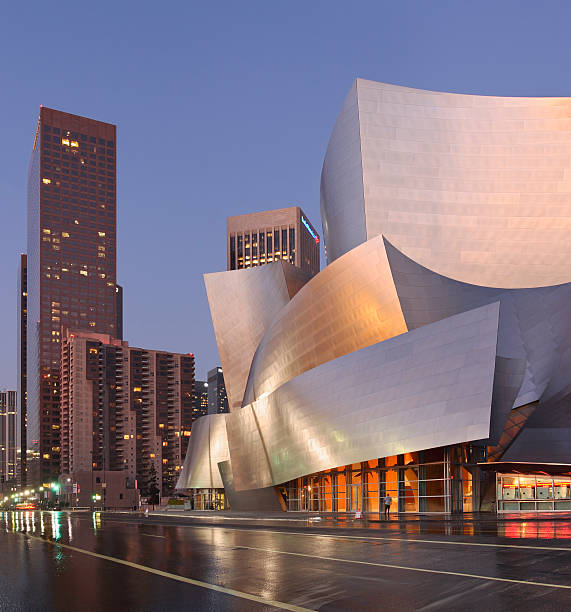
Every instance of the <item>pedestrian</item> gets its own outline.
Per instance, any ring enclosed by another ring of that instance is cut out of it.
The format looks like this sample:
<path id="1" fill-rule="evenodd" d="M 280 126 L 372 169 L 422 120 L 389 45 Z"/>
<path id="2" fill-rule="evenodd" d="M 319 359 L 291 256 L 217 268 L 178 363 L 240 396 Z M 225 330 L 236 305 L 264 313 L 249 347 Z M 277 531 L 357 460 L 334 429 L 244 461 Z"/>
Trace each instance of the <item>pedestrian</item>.
<path id="1" fill-rule="evenodd" d="M 384 516 L 387 521 L 390 517 L 390 507 L 392 502 L 392 498 L 388 492 L 384 500 Z"/>

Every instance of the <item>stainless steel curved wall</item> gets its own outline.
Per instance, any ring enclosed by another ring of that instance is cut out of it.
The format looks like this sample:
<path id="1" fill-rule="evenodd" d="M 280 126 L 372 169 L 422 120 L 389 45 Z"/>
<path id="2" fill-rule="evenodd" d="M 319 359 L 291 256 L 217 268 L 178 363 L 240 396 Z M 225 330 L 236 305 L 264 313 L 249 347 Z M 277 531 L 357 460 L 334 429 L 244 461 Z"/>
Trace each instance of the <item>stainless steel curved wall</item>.
<path id="1" fill-rule="evenodd" d="M 415 261 L 444 276 L 478 285 L 506 288 L 546 286 L 570 282 L 571 228 L 571 98 L 527 98 L 478 96 L 426 91 L 358 79 L 349 93 L 331 136 L 322 171 L 322 218 L 328 261 L 333 261 L 362 241 L 383 233 L 394 246 Z"/>
<path id="2" fill-rule="evenodd" d="M 229 450 L 236 490 L 254 489 L 275 485 L 303 475 L 380 456 L 386 456 L 484 438 L 490 435 L 492 404 L 498 412 L 508 413 L 518 387 L 518 370 L 505 365 L 512 360 L 503 360 L 499 372 L 496 363 L 496 350 L 499 304 L 494 303 L 446 319 L 341 357 L 313 369 L 284 384 L 272 393 L 238 411 L 225 415 Z M 190 469 L 185 468 L 187 486 L 200 481 Z M 515 385 L 508 380 L 515 375 Z"/>
<path id="3" fill-rule="evenodd" d="M 181 473 L 176 486 L 177 489 L 198 488 L 223 488 L 222 479 L 218 467 L 218 463 L 229 460 L 229 454 L 226 427 L 226 414 L 212 414 L 197 419 L 192 426 L 191 438 Z"/>
<path id="4" fill-rule="evenodd" d="M 285 307 L 278 313 L 261 340 L 253 359 L 243 404 L 248 404 L 264 395 L 272 392 L 285 382 L 304 372 L 328 361 L 407 331 L 398 300 L 382 239 L 379 237 L 357 247 L 327 267 L 309 281 Z"/>
<path id="5" fill-rule="evenodd" d="M 252 358 L 265 331 L 275 317 L 310 277 L 290 263 L 281 260 L 263 266 L 204 275 L 206 289 L 226 387 L 230 411 L 241 407 Z"/>

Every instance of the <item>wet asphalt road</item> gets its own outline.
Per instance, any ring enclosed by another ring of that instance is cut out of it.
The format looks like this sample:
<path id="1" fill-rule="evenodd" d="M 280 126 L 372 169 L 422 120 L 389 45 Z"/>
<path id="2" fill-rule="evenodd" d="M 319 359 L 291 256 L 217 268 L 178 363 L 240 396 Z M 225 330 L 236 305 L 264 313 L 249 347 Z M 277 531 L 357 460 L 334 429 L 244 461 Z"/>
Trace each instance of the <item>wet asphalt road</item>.
<path id="1" fill-rule="evenodd" d="M 192 524 L 160 523 L 161 519 L 147 519 L 86 513 L 42 512 L 0 512 L 0 610 L 169 610 L 259 611 L 264 610 L 376 611 L 439 610 L 557 610 L 571 610 L 571 523 L 566 521 L 453 523 L 446 522 L 375 524 L 372 529 L 360 529 L 357 522 L 338 526 L 323 521 L 317 524 L 300 521 L 195 520 Z"/>

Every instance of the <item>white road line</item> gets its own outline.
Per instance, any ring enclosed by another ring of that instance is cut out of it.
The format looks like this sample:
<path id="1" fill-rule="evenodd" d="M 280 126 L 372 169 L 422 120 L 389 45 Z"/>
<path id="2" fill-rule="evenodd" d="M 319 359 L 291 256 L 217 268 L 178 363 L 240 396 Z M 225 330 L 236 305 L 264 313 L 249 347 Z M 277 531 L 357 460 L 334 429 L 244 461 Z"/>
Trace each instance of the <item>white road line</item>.
<path id="1" fill-rule="evenodd" d="M 322 538 L 336 538 L 352 540 L 373 541 L 385 541 L 409 543 L 435 544 L 439 544 L 455 546 L 464 546 L 515 549 L 532 550 L 547 552 L 566 552 L 571 553 L 571 547 L 555 547 L 509 544 L 501 544 L 457 541 L 443 540 L 430 540 L 426 539 L 374 536 L 363 536 L 339 534 L 322 534 L 311 532 L 302 532 L 284 531 L 264 529 L 248 529 L 244 527 L 230 527 L 222 525 L 195 525 L 190 523 L 174 525 L 167 523 L 162 523 L 161 526 L 173 526 L 190 528 L 195 529 L 221 529 L 229 531 L 240 531 L 252 533 L 260 533 L 286 535 L 312 536 Z M 115 521 L 112 519 L 105 519 L 105 522 L 110 523 L 125 524 L 126 521 Z M 131 524 L 141 524 L 132 522 Z"/>
<path id="2" fill-rule="evenodd" d="M 232 549 L 242 548 L 243 549 L 268 552 L 272 553 L 310 558 L 337 562 L 371 566 L 425 573 L 456 576 L 460 577 L 492 581 L 512 583 L 542 587 L 562 589 L 571 589 L 571 585 L 565 585 L 545 583 L 488 576 L 457 572 L 419 568 L 382 563 L 365 561 L 345 559 L 285 551 L 246 546 L 234 545 Z"/>
<path id="3" fill-rule="evenodd" d="M 152 537 L 157 538 L 166 539 L 166 536 L 157 535 L 145 533 L 140 533 L 139 535 L 145 536 L 148 537 Z"/>
<path id="4" fill-rule="evenodd" d="M 21 533 L 26 537 L 37 540 L 44 543 L 70 550 L 83 554 L 119 564 L 160 576 L 166 578 L 230 595 L 259 603 L 294 612 L 315 612 L 310 609 L 265 598 L 214 584 L 208 583 L 163 571 L 121 559 L 97 553 L 66 544 L 46 539 L 26 533 Z"/>
<path id="5" fill-rule="evenodd" d="M 197 529 L 225 529 L 229 531 L 241 531 L 255 533 L 264 533 L 286 535 L 312 536 L 322 538 L 337 538 L 353 540 L 378 541 L 390 541 L 408 543 L 440 544 L 458 546 L 490 547 L 494 548 L 525 549 L 536 550 L 544 552 L 552 552 L 554 551 L 571 553 L 571 548 L 567 547 L 552 547 L 525 545 L 503 544 L 469 542 L 442 540 L 434 540 L 392 537 L 370 536 L 357 536 L 338 534 L 320 534 L 309 532 L 297 532 L 259 529 L 233 528 L 221 526 L 185 525 L 185 527 L 189 527 Z"/>

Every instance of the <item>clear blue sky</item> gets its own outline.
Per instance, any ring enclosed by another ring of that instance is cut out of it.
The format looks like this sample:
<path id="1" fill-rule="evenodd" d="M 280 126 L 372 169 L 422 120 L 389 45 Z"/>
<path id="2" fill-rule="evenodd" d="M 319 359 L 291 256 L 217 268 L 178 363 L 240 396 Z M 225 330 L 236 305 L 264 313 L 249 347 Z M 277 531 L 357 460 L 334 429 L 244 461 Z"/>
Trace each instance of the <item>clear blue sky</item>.
<path id="1" fill-rule="evenodd" d="M 114 123 L 118 126 L 118 280 L 125 288 L 125 336 L 132 345 L 197 354 L 197 379 L 219 362 L 201 274 L 225 269 L 225 220 L 228 215 L 299 204 L 319 228 L 319 180 L 323 156 L 335 118 L 355 76 L 420 88 L 495 95 L 571 96 L 571 1 L 377 0 L 369 2 L 302 1 L 154 2 L 120 0 L 85 3 L 60 0 L 51 2 L 3 2 L 0 11 L 0 116 L 2 136 L 0 150 L 0 388 L 16 386 L 16 272 L 19 253 L 25 250 L 26 172 L 40 104 Z"/>

